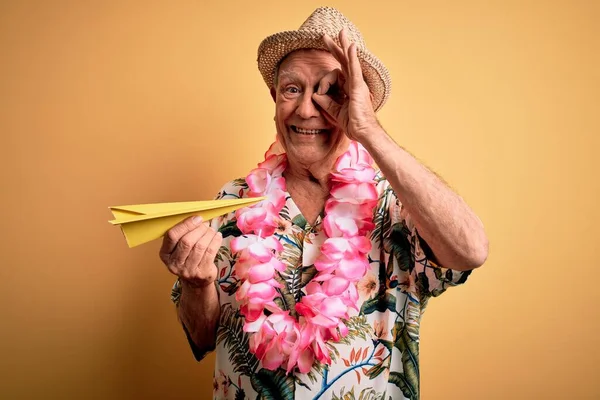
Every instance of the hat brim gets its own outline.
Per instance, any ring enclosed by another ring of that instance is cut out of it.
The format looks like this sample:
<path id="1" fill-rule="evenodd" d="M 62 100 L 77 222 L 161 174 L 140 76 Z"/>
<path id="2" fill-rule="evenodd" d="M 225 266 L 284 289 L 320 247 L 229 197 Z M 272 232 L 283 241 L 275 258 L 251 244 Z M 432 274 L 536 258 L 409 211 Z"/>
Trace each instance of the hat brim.
<path id="1" fill-rule="evenodd" d="M 261 43 L 258 50 L 258 68 L 266 84 L 270 88 L 274 85 L 275 73 L 280 62 L 291 52 L 302 49 L 315 49 L 328 51 L 323 41 L 321 32 L 311 31 L 284 31 L 272 35 L 264 39 Z M 391 80 L 387 68 L 372 54 L 367 50 L 357 47 L 357 54 L 362 70 L 365 81 L 373 97 L 373 107 L 375 111 L 379 110 L 387 100 L 391 92 Z M 338 43 L 337 38 L 332 39 Z"/>

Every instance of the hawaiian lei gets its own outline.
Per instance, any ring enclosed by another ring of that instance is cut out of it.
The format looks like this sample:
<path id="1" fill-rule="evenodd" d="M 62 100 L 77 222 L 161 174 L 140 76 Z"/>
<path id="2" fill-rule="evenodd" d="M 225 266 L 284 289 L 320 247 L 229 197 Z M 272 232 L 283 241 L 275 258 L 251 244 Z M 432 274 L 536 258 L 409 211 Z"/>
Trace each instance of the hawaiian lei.
<path id="1" fill-rule="evenodd" d="M 358 311 L 357 304 L 358 296 L 356 284 L 367 272 L 369 265 L 367 256 L 372 246 L 367 236 L 373 228 L 372 213 L 377 200 L 372 158 L 361 145 L 353 141 L 346 152 L 338 158 L 331 176 L 331 193 L 325 204 L 324 231 L 327 237 L 321 248 L 321 253 L 314 264 L 318 273 L 306 286 L 306 293 L 296 305 L 297 319 L 278 306 L 274 301 L 281 286 L 275 278 L 276 271 L 283 272 L 287 268 L 277 257 L 284 248 L 274 235 L 281 210 L 285 206 L 286 186 L 283 173 L 287 165 L 287 155 L 274 153 L 272 145 L 264 159 L 247 177 L 251 197 L 266 196 L 266 200 L 254 206 L 236 211 L 237 225 L 243 235 L 232 239 L 231 250 L 237 255 L 236 272 L 242 283 L 236 293 L 236 299 L 241 303 L 240 312 L 245 318 L 244 329 L 249 335 L 250 350 L 262 363 L 266 369 L 275 370 L 282 366 L 288 374 L 296 365 L 301 373 L 308 373 L 315 361 L 330 364 L 331 360 L 326 343 L 330 341 L 337 342 L 349 333 L 344 321 L 349 318 L 348 310 L 352 308 Z"/>

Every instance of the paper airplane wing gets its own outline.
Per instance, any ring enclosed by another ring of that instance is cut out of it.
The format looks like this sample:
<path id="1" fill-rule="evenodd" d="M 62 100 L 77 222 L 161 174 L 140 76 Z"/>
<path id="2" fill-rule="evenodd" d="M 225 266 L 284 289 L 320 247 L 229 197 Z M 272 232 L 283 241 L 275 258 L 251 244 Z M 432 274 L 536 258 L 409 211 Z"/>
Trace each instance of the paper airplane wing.
<path id="1" fill-rule="evenodd" d="M 187 202 L 146 204 L 109 207 L 115 219 L 108 222 L 114 225 L 120 225 L 121 229 L 130 248 L 161 237 L 172 227 L 190 216 L 201 216 L 205 221 L 257 203 L 265 199 L 264 197 L 251 198 Z"/>

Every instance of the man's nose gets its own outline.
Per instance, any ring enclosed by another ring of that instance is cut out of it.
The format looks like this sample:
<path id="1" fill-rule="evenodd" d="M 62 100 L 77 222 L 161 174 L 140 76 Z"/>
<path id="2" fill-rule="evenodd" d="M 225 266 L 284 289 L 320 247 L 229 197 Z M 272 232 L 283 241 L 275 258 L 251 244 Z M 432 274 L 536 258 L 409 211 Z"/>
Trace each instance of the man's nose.
<path id="1" fill-rule="evenodd" d="M 317 105 L 312 98 L 312 93 L 305 92 L 299 99 L 299 103 L 295 113 L 300 117 L 304 119 L 309 119 L 313 117 L 320 117 L 320 112 Z"/>

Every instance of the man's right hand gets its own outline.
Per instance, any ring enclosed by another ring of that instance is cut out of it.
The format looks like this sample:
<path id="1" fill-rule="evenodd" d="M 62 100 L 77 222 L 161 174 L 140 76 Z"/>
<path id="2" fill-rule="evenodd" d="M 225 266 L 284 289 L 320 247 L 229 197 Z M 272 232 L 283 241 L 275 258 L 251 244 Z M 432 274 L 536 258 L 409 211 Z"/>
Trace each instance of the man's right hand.
<path id="1" fill-rule="evenodd" d="M 165 233 L 159 255 L 164 264 L 168 267 L 169 271 L 180 278 L 184 283 L 195 288 L 202 288 L 213 283 L 217 276 L 217 268 L 214 261 L 222 242 L 222 235 L 202 222 L 202 218 L 195 216 L 182 221 Z"/>

